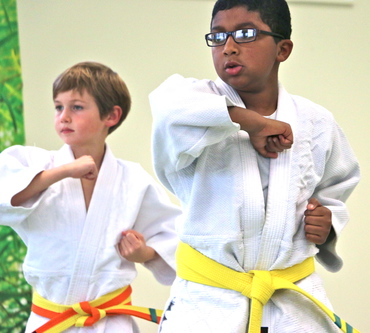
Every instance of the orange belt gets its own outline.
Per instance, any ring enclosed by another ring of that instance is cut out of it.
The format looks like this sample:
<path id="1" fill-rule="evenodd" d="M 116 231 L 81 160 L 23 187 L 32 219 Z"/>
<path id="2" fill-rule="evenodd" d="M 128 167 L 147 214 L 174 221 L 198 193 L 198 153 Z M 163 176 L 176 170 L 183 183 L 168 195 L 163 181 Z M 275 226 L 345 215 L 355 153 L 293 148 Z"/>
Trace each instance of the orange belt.
<path id="1" fill-rule="evenodd" d="M 58 304 L 47 300 L 40 296 L 38 293 L 34 292 L 33 297 L 32 312 L 50 319 L 49 321 L 34 331 L 33 333 L 57 333 L 62 332 L 72 326 L 78 327 L 91 326 L 106 316 L 121 315 L 130 315 L 154 322 L 158 324 L 160 322 L 163 311 L 150 308 L 140 307 L 131 305 L 131 297 L 132 289 L 130 285 L 105 295 L 91 302 L 82 302 L 67 306 Z"/>

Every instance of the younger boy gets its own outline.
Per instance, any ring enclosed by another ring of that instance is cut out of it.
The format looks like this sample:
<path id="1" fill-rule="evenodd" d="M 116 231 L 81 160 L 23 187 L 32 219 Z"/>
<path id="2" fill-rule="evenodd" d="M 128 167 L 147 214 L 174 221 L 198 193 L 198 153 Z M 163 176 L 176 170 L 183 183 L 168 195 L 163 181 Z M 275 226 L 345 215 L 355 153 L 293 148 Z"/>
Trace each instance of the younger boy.
<path id="1" fill-rule="evenodd" d="M 118 74 L 102 64 L 91 62 L 84 62 L 73 66 L 61 74 L 54 82 L 53 95 L 55 106 L 55 129 L 65 144 L 59 151 L 48 151 L 35 147 L 13 146 L 0 153 L 0 224 L 11 226 L 20 236 L 29 249 L 23 266 L 25 276 L 36 292 L 26 332 L 46 332 L 50 326 L 58 332 L 136 332 L 137 328 L 130 315 L 142 310 L 130 307 L 130 284 L 136 276 L 135 262 L 143 263 L 162 284 L 171 284 L 175 276 L 174 252 L 177 244 L 174 228 L 175 221 L 180 215 L 180 210 L 170 202 L 164 191 L 138 164 L 115 158 L 105 142 L 106 136 L 119 127 L 129 112 L 131 101 L 128 89 Z M 155 312 L 144 309 L 145 316 L 158 322 Z M 49 311 L 65 313 L 51 320 L 55 315 Z M 58 303 L 63 310 L 58 312 Z"/>
<path id="2" fill-rule="evenodd" d="M 359 168 L 355 157 L 343 133 L 327 110 L 303 98 L 288 94 L 278 80 L 279 65 L 288 58 L 292 50 L 290 15 L 286 0 L 217 0 L 213 10 L 210 33 L 205 36 L 207 44 L 211 47 L 215 69 L 219 77 L 216 81 L 189 79 L 176 75 L 172 76 L 150 95 L 154 122 L 153 131 L 154 164 L 157 174 L 164 185 L 179 197 L 187 216 L 178 229 L 181 242 L 177 255 L 178 273 L 161 327 L 161 333 L 267 332 L 272 333 L 297 333 L 338 332 L 340 327 L 349 331 L 332 313 L 320 277 L 314 272 L 313 261 L 314 256 L 329 270 L 338 271 L 343 263 L 334 250 L 337 237 L 347 222 L 348 214 L 344 203 L 359 180 Z M 320 309 L 311 296 L 325 304 Z"/>

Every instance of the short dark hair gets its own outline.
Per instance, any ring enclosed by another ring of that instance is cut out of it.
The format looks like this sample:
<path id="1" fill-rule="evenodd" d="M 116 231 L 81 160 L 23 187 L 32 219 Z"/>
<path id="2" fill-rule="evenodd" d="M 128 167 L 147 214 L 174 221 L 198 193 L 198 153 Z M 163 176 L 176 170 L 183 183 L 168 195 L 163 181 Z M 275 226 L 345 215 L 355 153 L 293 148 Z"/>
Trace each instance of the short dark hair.
<path id="1" fill-rule="evenodd" d="M 72 90 L 77 91 L 81 94 L 85 91 L 89 93 L 94 98 L 99 110 L 100 118 L 103 119 L 112 111 L 114 106 L 119 106 L 122 110 L 122 116 L 117 124 L 109 128 L 109 134 L 119 127 L 128 114 L 131 106 L 131 99 L 130 94 L 126 85 L 119 75 L 110 68 L 100 63 L 94 62 L 81 62 L 67 69 L 57 77 L 53 84 L 53 99 L 55 99 L 59 93 Z"/>
<path id="2" fill-rule="evenodd" d="M 287 2 L 284 0 L 217 0 L 214 6 L 212 14 L 212 22 L 216 14 L 220 11 L 231 9 L 235 7 L 244 6 L 250 11 L 259 12 L 262 21 L 270 27 L 271 31 L 277 33 L 281 35 L 286 39 L 290 39 L 292 30 L 291 25 L 291 17 L 289 8 Z"/>

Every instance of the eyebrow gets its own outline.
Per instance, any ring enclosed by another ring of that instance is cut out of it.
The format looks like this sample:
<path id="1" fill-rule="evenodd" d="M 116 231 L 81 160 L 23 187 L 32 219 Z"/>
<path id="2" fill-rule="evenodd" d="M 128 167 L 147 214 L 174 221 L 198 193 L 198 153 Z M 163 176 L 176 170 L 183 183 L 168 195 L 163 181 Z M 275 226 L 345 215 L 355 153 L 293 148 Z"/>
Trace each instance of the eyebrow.
<path id="1" fill-rule="evenodd" d="M 237 25 L 233 31 L 238 30 L 245 28 L 257 28 L 257 27 L 254 23 L 250 22 L 245 22 Z M 226 31 L 226 29 L 224 27 L 220 26 L 213 26 L 215 27 L 211 27 L 211 31 Z"/>
<path id="2" fill-rule="evenodd" d="M 80 99 L 74 99 L 69 102 L 76 103 L 74 102 L 86 103 L 84 104 L 88 103 Z M 54 103 L 60 103 L 62 102 L 56 99 L 54 99 Z"/>

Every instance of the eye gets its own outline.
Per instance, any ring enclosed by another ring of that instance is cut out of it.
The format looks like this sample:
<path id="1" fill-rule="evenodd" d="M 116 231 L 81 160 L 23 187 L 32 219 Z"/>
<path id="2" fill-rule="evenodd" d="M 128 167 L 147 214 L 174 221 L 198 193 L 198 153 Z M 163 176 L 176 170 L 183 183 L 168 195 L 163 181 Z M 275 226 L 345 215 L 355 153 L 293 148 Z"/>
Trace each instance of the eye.
<path id="1" fill-rule="evenodd" d="M 222 32 L 218 32 L 220 33 L 210 33 L 206 35 L 207 43 L 210 46 L 214 46 L 221 45 L 225 43 L 226 36 L 225 36 L 226 34 Z"/>
<path id="2" fill-rule="evenodd" d="M 83 110 L 83 106 L 79 105 L 73 105 L 73 108 L 71 108 L 75 111 L 79 111 Z"/>
<path id="3" fill-rule="evenodd" d="M 59 105 L 55 105 L 55 109 L 58 113 L 59 112 L 63 111 L 63 106 Z"/>
<path id="4" fill-rule="evenodd" d="M 254 38 L 255 36 L 255 30 L 253 29 L 240 29 L 242 30 L 238 30 L 234 33 L 236 33 L 236 38 L 240 40 L 249 40 Z"/>
<path id="5" fill-rule="evenodd" d="M 220 44 L 224 42 L 226 37 L 225 38 L 225 33 L 221 32 L 219 33 L 214 33 L 212 36 L 212 40 L 214 44 Z"/>

